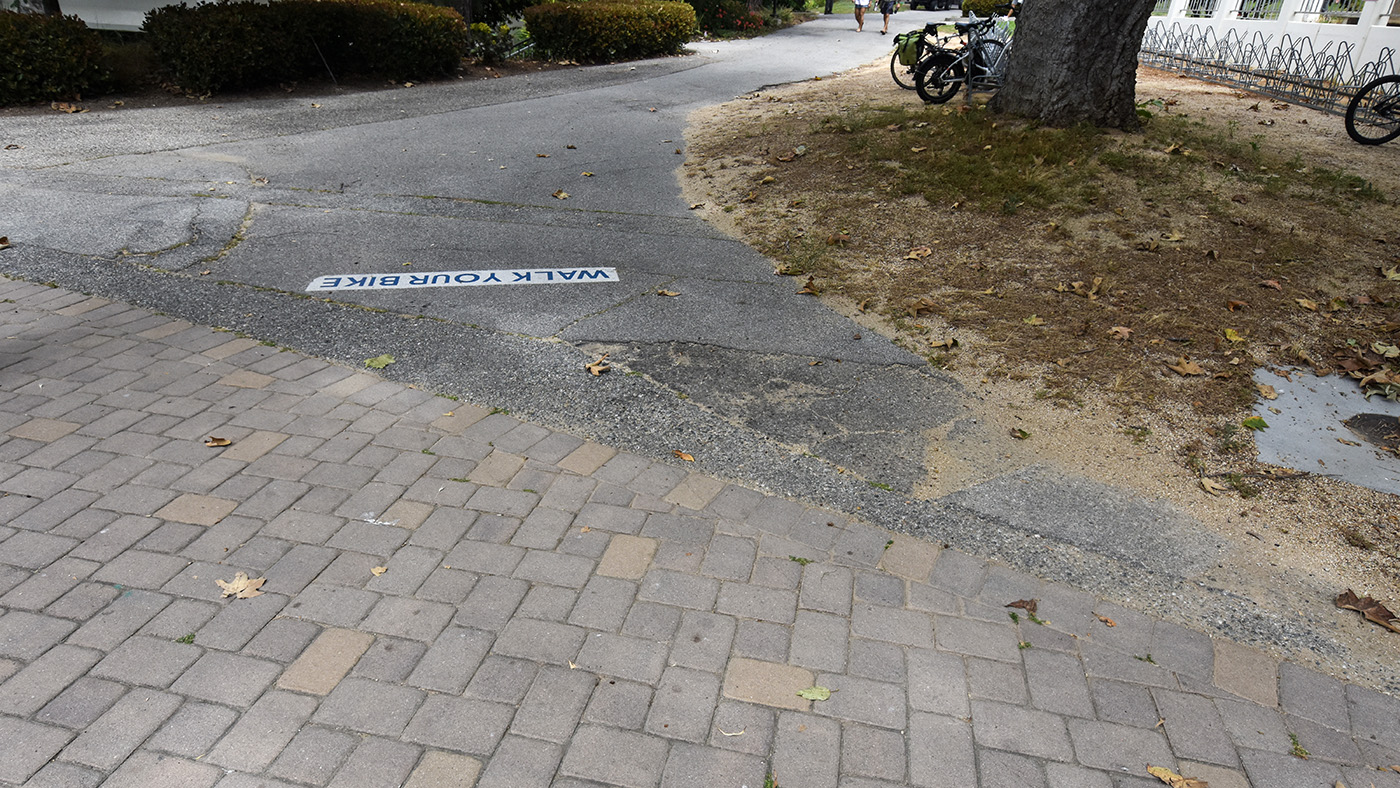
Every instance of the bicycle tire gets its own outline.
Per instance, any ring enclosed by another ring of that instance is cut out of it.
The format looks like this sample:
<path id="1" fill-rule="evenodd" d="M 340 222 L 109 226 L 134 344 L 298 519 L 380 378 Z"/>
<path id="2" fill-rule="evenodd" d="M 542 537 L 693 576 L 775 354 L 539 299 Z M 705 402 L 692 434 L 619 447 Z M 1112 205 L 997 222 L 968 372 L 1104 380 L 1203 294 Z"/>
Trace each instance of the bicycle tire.
<path id="1" fill-rule="evenodd" d="M 1348 134 L 1353 140 L 1362 145 L 1379 145 L 1394 139 L 1400 135 L 1400 75 L 1389 75 L 1374 80 L 1361 88 L 1349 103 L 1345 115 L 1345 127 Z"/>
<path id="2" fill-rule="evenodd" d="M 1005 43 L 996 39 L 985 39 L 979 45 L 971 58 L 974 82 L 979 81 L 992 81 L 999 83 L 1005 68 L 1007 47 Z"/>
<path id="3" fill-rule="evenodd" d="M 915 74 L 916 90 L 926 104 L 942 104 L 948 102 L 957 94 L 963 83 L 965 72 L 961 59 L 950 52 L 937 52 L 917 64 Z"/>
<path id="4" fill-rule="evenodd" d="M 891 73 L 895 83 L 901 88 L 909 90 L 914 90 L 916 86 L 914 72 L 916 66 L 908 66 L 899 61 L 899 53 L 897 50 L 891 57 L 890 67 Z"/>

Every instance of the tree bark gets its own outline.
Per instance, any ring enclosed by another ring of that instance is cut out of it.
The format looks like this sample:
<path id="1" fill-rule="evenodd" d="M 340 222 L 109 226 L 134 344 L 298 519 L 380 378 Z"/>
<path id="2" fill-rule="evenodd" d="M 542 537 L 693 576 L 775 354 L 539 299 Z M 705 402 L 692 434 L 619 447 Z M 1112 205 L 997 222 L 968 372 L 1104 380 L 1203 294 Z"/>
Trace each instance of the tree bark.
<path id="1" fill-rule="evenodd" d="M 1135 99 L 1136 74 L 1140 45 L 1155 1 L 1151 0 L 1029 0 L 1018 14 L 1014 44 L 1009 50 L 1006 79 L 990 106 L 994 110 L 1038 120 L 1050 125 L 1065 126 L 1086 122 L 1099 126 L 1133 130 L 1139 127 Z"/>

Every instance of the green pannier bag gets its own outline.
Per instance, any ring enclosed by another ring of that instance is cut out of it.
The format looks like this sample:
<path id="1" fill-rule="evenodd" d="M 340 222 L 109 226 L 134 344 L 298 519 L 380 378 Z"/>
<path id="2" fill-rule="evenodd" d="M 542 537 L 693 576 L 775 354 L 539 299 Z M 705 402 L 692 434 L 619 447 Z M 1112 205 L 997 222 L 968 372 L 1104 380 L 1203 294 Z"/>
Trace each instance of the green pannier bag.
<path id="1" fill-rule="evenodd" d="M 915 31 L 896 35 L 895 40 L 895 46 L 899 61 L 902 65 L 912 66 L 917 62 L 919 43 L 921 32 Z"/>

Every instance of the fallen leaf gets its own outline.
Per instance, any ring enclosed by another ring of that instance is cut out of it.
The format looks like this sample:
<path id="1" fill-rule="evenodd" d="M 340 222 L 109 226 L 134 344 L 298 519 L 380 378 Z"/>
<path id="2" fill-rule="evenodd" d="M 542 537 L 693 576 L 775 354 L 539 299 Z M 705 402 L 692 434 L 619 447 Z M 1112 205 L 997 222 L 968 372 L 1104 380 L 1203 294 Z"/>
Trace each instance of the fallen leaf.
<path id="1" fill-rule="evenodd" d="M 935 311 L 936 303 L 930 296 L 923 296 L 918 299 L 911 299 L 906 305 L 907 312 L 912 317 L 919 317 L 931 314 Z"/>
<path id="2" fill-rule="evenodd" d="M 1184 777 L 1166 768 L 1147 765 L 1147 772 L 1172 788 L 1209 788 L 1207 781 Z"/>
<path id="3" fill-rule="evenodd" d="M 584 171 L 580 173 L 582 177 L 594 177 L 595 173 L 587 171 Z"/>
<path id="4" fill-rule="evenodd" d="M 932 249 L 927 246 L 920 246 L 911 249 L 904 259 L 917 260 L 930 256 L 932 253 Z"/>
<path id="5" fill-rule="evenodd" d="M 561 200 L 568 199 L 570 195 L 566 192 L 562 190 L 557 190 L 551 195 L 554 197 Z"/>
<path id="6" fill-rule="evenodd" d="M 694 458 L 691 454 L 678 450 L 673 450 L 673 456 L 687 462 L 694 462 Z"/>
<path id="7" fill-rule="evenodd" d="M 1337 442 L 1347 445 L 1357 447 L 1363 446 L 1361 443 L 1345 439 L 1346 438 L 1336 438 Z"/>
<path id="8" fill-rule="evenodd" d="M 1296 298 L 1295 301 L 1299 306 L 1307 310 L 1316 312 L 1318 309 L 1317 303 L 1309 299 L 1303 298 Z"/>
<path id="9" fill-rule="evenodd" d="M 387 570 L 387 566 L 376 566 L 370 570 L 373 576 L 378 576 L 383 575 Z"/>
<path id="10" fill-rule="evenodd" d="M 1024 429 L 1018 428 L 1011 428 L 1009 433 L 1014 439 L 1023 440 L 1030 438 L 1030 433 Z"/>
<path id="11" fill-rule="evenodd" d="M 605 353 L 596 360 L 585 365 L 585 369 L 593 376 L 600 376 L 604 373 L 609 371 L 611 367 L 605 361 L 609 354 Z"/>
<path id="12" fill-rule="evenodd" d="M 219 437 L 209 436 L 203 444 L 209 447 L 219 447 L 228 446 L 233 443 L 230 439 Z"/>
<path id="13" fill-rule="evenodd" d="M 239 599 L 251 598 L 264 594 L 258 589 L 265 583 L 265 577 L 250 579 L 245 572 L 237 572 L 232 581 L 226 582 L 216 578 L 216 582 L 223 590 L 221 597 L 233 596 Z"/>
<path id="14" fill-rule="evenodd" d="M 830 698 L 832 690 L 821 686 L 814 686 L 798 691 L 796 694 L 800 697 L 810 700 L 819 701 L 824 701 Z"/>
<path id="15" fill-rule="evenodd" d="M 661 289 L 663 290 L 658 290 L 656 294 L 660 296 L 671 297 L 677 297 L 681 294 L 677 291 L 673 291 L 667 290 Z"/>
<path id="16" fill-rule="evenodd" d="M 1133 332 L 1133 329 L 1123 326 L 1114 326 L 1108 333 L 1115 339 L 1121 341 L 1125 341 L 1129 340 L 1130 336 Z"/>
<path id="17" fill-rule="evenodd" d="M 697 210 L 704 207 L 706 203 L 695 203 L 690 205 L 690 210 Z"/>
<path id="18" fill-rule="evenodd" d="M 846 233 L 834 233 L 827 237 L 827 245 L 843 245 L 851 240 L 851 236 Z"/>
<path id="19" fill-rule="evenodd" d="M 1229 311 L 1233 312 L 1238 309 L 1242 309 L 1248 306 L 1247 302 L 1240 300 L 1231 300 L 1227 302 L 1227 307 Z"/>
<path id="20" fill-rule="evenodd" d="M 318 103 L 312 103 L 310 106 L 313 108 L 321 108 L 322 105 Z"/>
<path id="21" fill-rule="evenodd" d="M 1032 314 L 1029 318 L 1023 319 L 1024 323 L 1029 325 L 1036 326 L 1044 325 L 1046 321 L 1035 314 Z"/>
<path id="22" fill-rule="evenodd" d="M 85 113 L 90 110 L 67 102 L 51 102 L 51 108 L 68 114 L 81 113 Z"/>
<path id="23" fill-rule="evenodd" d="M 1116 622 L 1112 619 L 1108 617 L 1101 615 L 1096 614 L 1096 618 L 1109 627 L 1116 627 Z"/>
<path id="24" fill-rule="evenodd" d="M 1230 490 L 1227 486 L 1219 483 L 1207 477 L 1200 478 L 1200 485 L 1202 489 L 1212 495 L 1219 495 Z"/>
<path id="25" fill-rule="evenodd" d="M 1235 329 L 1229 328 L 1223 330 L 1224 338 L 1233 343 L 1241 343 L 1245 341 L 1245 337 L 1239 334 Z"/>
<path id="26" fill-rule="evenodd" d="M 1175 365 L 1167 364 L 1168 368 L 1173 371 L 1182 376 L 1198 376 L 1206 374 L 1204 369 L 1196 363 L 1189 360 L 1184 356 L 1180 356 Z"/>
<path id="27" fill-rule="evenodd" d="M 537 152 L 536 157 L 541 158 L 548 158 L 551 156 L 548 154 L 542 153 L 538 153 Z"/>
<path id="28" fill-rule="evenodd" d="M 725 731 L 721 728 L 716 727 L 716 730 L 723 735 L 730 737 L 743 735 L 746 731 L 746 727 L 737 732 L 729 732 Z"/>
<path id="29" fill-rule="evenodd" d="M 910 150 L 915 153 L 921 153 L 929 149 L 925 146 L 920 147 L 912 147 Z"/>
<path id="30" fill-rule="evenodd" d="M 395 363 L 396 359 L 391 354 L 383 354 L 379 356 L 365 360 L 365 366 L 374 369 L 384 369 L 389 365 Z"/>
<path id="31" fill-rule="evenodd" d="M 1274 289 L 1280 291 L 1283 289 L 1280 283 L 1276 280 L 1268 279 L 1270 280 L 1263 280 L 1258 284 L 1262 287 Z"/>
<path id="32" fill-rule="evenodd" d="M 1362 613 L 1365 618 L 1382 626 L 1394 632 L 1400 633 L 1400 619 L 1383 605 L 1370 596 L 1358 597 L 1350 588 L 1336 597 L 1335 603 L 1338 608 L 1353 610 Z"/>
<path id="33" fill-rule="evenodd" d="M 4 149 L 7 150 L 17 150 L 22 148 L 22 146 L 18 144 L 11 143 L 6 145 Z"/>
<path id="34" fill-rule="evenodd" d="M 1242 420 L 1242 425 L 1253 431 L 1260 431 L 1268 428 L 1269 426 L 1263 418 L 1256 416 L 1252 416 Z"/>
<path id="35" fill-rule="evenodd" d="M 1005 605 L 1005 607 L 1010 607 L 1024 609 L 1032 616 L 1036 615 L 1038 607 L 1038 599 L 1021 599 Z"/>
<path id="36" fill-rule="evenodd" d="M 572 144 L 566 144 L 566 149 L 572 150 L 577 149 L 576 145 Z"/>
<path id="37" fill-rule="evenodd" d="M 1256 388 L 1260 396 L 1268 400 L 1275 400 L 1278 398 L 1278 394 L 1275 388 L 1267 384 L 1256 384 Z"/>
<path id="38" fill-rule="evenodd" d="M 820 288 L 815 284 L 814 277 L 809 277 L 803 287 L 795 294 L 804 295 L 820 295 Z"/>
<path id="39" fill-rule="evenodd" d="M 9 241 L 8 236 L 0 236 L 0 250 L 10 248 L 11 245 Z"/>
<path id="40" fill-rule="evenodd" d="M 1389 268 L 1384 269 L 1377 267 L 1378 273 L 1387 280 L 1396 281 L 1400 281 L 1400 271 L 1397 266 L 1392 266 Z"/>

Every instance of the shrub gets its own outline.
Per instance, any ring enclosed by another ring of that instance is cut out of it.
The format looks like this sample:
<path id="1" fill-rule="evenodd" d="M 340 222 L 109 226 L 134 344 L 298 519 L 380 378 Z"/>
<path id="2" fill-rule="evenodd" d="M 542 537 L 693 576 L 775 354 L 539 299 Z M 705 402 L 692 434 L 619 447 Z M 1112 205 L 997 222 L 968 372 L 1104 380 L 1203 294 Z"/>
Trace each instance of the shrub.
<path id="1" fill-rule="evenodd" d="M 996 11 L 996 6 L 1007 4 L 1002 0 L 962 0 L 961 7 L 964 12 L 970 12 L 979 17 L 985 17 L 992 16 Z"/>
<path id="2" fill-rule="evenodd" d="M 646 57 L 678 53 L 696 31 L 696 12 L 688 3 L 669 0 L 566 0 L 527 8 L 524 13 L 527 29 L 537 43 L 537 47 L 552 57 L 594 62 Z"/>
<path id="3" fill-rule="evenodd" d="M 749 31 L 758 29 L 764 26 L 763 18 L 749 9 L 748 3 L 743 0 L 688 0 L 696 12 L 699 29 L 707 31 Z"/>
<path id="4" fill-rule="evenodd" d="M 0 105 L 77 98 L 84 93 L 102 88 L 108 78 L 102 63 L 100 37 L 75 17 L 44 16 L 0 11 Z"/>
<path id="5" fill-rule="evenodd" d="M 388 77 L 396 81 L 451 73 L 460 62 L 468 46 L 468 31 L 459 14 L 448 8 L 389 0 L 278 0 L 268 5 L 245 0 L 194 6 L 168 6 L 149 13 L 144 26 L 157 55 L 179 85 L 193 92 L 252 87 L 303 78 L 325 72 Z"/>
<path id="6" fill-rule="evenodd" d="M 480 23 L 491 25 L 499 25 L 511 19 L 521 16 L 525 8 L 538 2 L 538 0 L 420 0 L 436 5 L 446 6 L 457 10 L 466 20 L 470 11 L 469 22 L 474 25 Z"/>
<path id="7" fill-rule="evenodd" d="M 515 45 L 514 31 L 508 26 L 504 25 L 493 27 L 483 23 L 475 23 L 470 26 L 470 55 L 488 65 L 494 65 L 504 62 L 509 56 Z"/>

